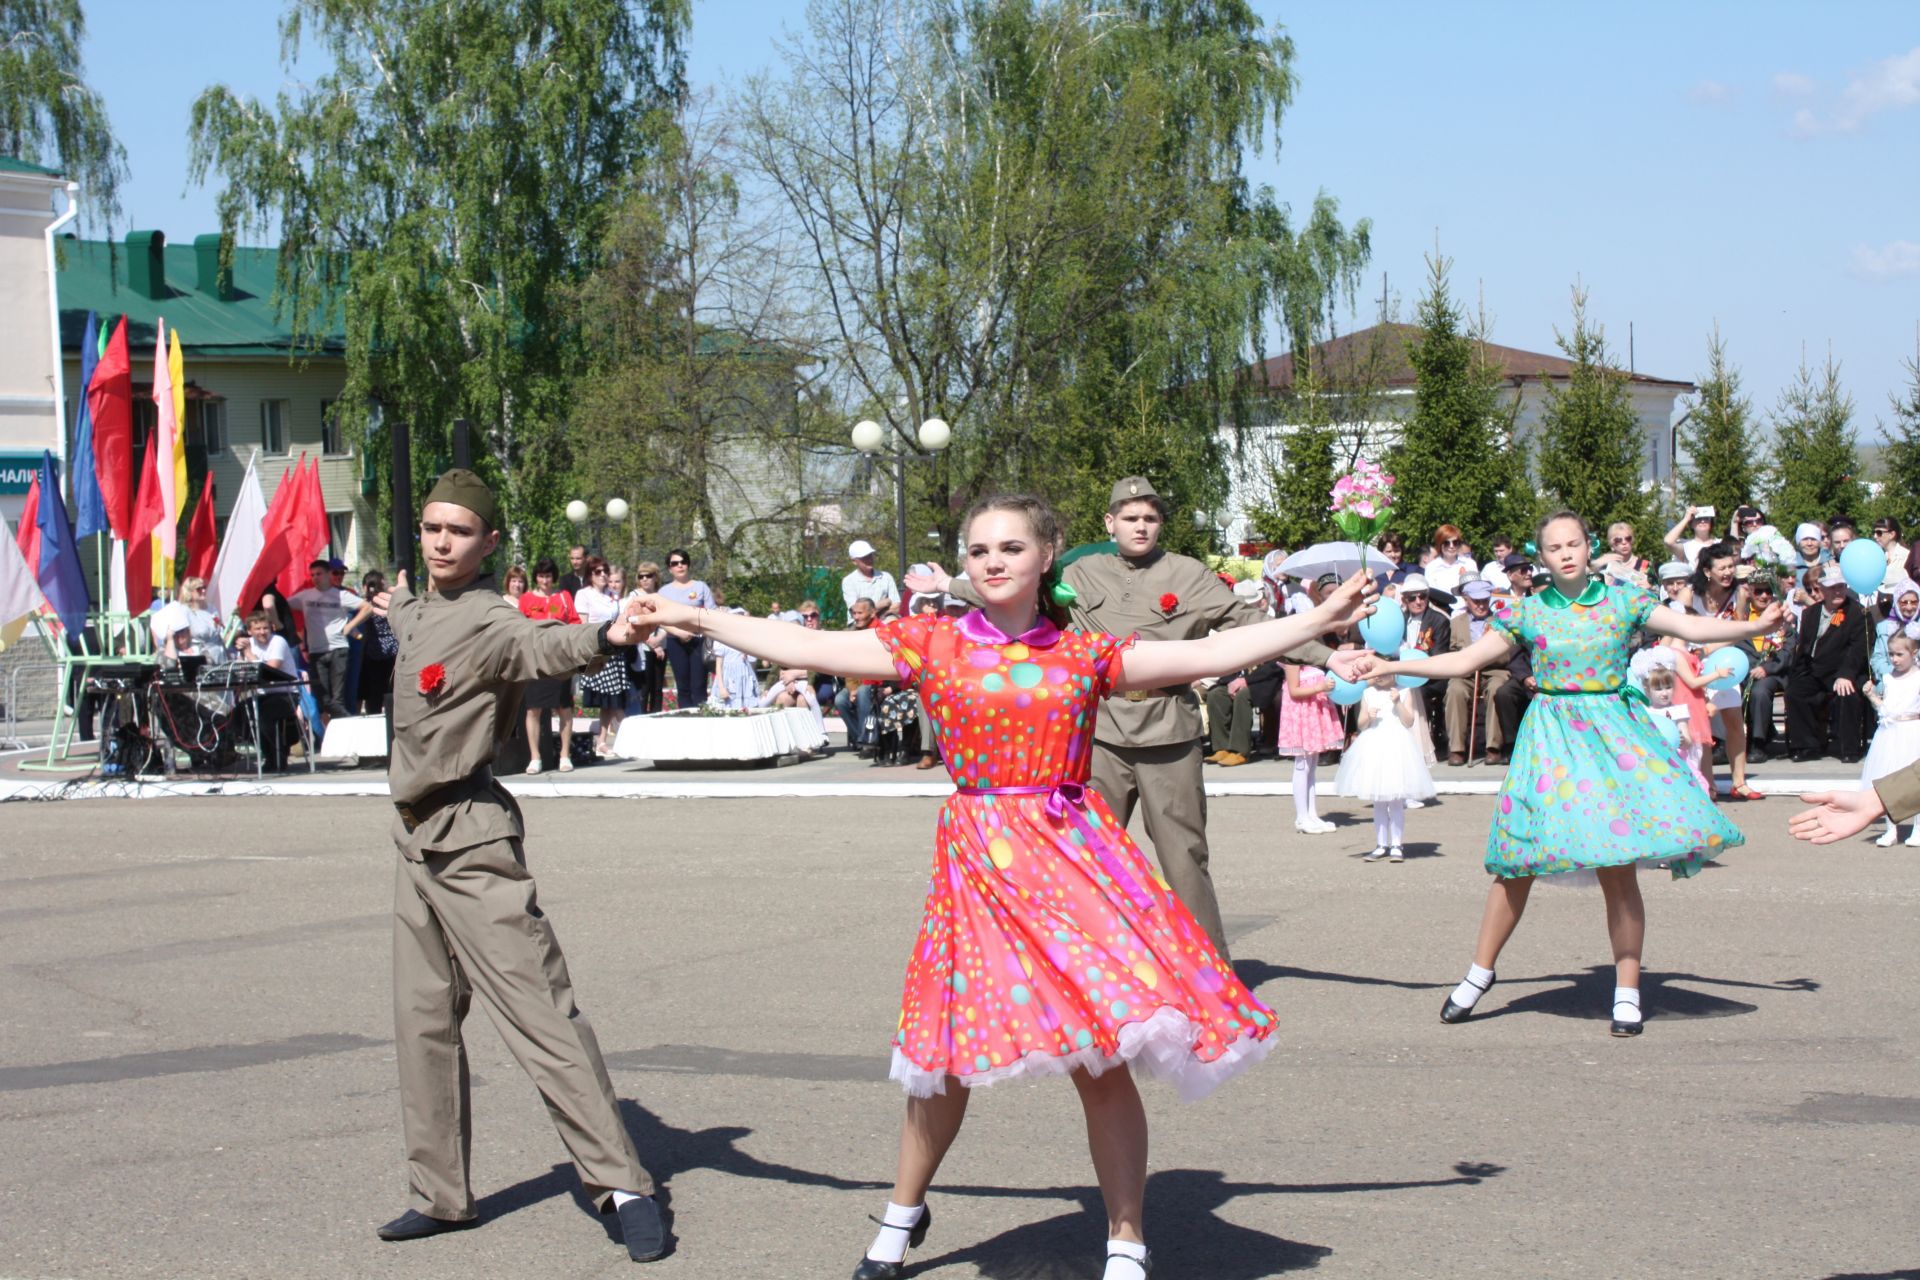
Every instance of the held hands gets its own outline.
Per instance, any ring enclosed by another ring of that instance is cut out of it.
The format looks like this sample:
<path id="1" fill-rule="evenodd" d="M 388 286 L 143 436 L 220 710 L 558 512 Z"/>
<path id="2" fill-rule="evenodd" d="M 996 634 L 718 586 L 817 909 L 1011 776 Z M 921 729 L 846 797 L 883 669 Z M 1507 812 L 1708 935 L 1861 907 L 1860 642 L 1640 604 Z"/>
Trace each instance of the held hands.
<path id="1" fill-rule="evenodd" d="M 1886 812 L 1876 789 L 1865 785 L 1859 791 L 1814 793 L 1802 795 L 1801 800 L 1814 807 L 1802 811 L 1789 819 L 1789 832 L 1796 839 L 1819 845 L 1830 844 L 1857 834 Z"/>
<path id="2" fill-rule="evenodd" d="M 1328 669 L 1335 676 L 1350 683 L 1362 681 L 1366 676 L 1368 667 L 1378 659 L 1371 651 L 1357 648 L 1336 650 L 1331 656 L 1328 663 Z"/>

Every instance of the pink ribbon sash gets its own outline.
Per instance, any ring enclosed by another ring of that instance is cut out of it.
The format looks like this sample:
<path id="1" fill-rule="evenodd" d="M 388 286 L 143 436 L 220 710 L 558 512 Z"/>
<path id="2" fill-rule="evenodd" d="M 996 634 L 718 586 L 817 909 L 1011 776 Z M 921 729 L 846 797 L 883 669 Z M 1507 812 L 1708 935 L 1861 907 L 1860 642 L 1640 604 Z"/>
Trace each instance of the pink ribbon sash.
<path id="1" fill-rule="evenodd" d="M 1045 811 L 1051 819 L 1068 821 L 1082 836 L 1099 866 L 1141 911 L 1152 911 L 1157 904 L 1153 895 L 1132 873 L 1103 831 L 1087 820 L 1086 785 L 1073 781 L 1063 781 L 1053 785 L 1042 785 L 957 788 L 957 795 L 1046 795 Z"/>

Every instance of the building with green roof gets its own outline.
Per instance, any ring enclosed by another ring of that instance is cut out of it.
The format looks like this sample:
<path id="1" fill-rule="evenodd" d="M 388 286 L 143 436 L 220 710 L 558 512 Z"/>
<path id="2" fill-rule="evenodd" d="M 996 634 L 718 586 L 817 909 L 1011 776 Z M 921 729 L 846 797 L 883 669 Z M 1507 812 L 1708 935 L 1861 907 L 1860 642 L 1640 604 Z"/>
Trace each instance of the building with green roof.
<path id="1" fill-rule="evenodd" d="M 187 388 L 186 442 L 190 480 L 213 476 L 222 533 L 250 458 L 258 454 L 260 483 L 267 499 L 302 454 L 319 459 L 321 485 L 333 534 L 332 552 L 357 568 L 373 568 L 383 560 L 375 511 L 362 492 L 363 463 L 333 424 L 332 407 L 346 381 L 345 336 L 340 308 L 333 307 L 319 335 L 297 341 L 276 300 L 278 249 L 236 246 L 226 275 L 220 271 L 221 235 L 201 235 L 190 245 L 168 244 L 159 231 L 133 231 L 121 244 L 64 237 L 57 267 L 60 343 L 66 371 L 66 421 L 70 441 L 78 392 L 81 341 L 88 311 L 97 312 L 104 328 L 126 315 L 134 382 L 137 439 L 155 422 L 151 392 L 158 322 L 163 319 L 180 334 Z"/>

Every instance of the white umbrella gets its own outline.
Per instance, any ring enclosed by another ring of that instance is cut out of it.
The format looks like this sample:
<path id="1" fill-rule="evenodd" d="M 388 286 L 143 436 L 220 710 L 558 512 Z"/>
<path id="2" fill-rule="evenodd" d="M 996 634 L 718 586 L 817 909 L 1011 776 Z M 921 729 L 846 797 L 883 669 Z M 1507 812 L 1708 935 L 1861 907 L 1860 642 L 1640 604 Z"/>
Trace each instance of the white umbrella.
<path id="1" fill-rule="evenodd" d="M 1326 574 L 1333 574 L 1343 580 L 1364 569 L 1373 574 L 1393 573 L 1395 566 L 1382 552 L 1354 541 L 1332 541 L 1313 545 L 1289 556 L 1279 566 L 1280 573 L 1299 580 L 1310 581 Z"/>

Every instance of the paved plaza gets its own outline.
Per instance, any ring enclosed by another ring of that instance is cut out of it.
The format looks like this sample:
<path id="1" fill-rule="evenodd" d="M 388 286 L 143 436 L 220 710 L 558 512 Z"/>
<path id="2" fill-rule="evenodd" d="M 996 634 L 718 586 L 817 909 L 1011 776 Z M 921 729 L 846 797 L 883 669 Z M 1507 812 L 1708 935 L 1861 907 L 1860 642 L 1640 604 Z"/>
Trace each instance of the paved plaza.
<path id="1" fill-rule="evenodd" d="M 642 1274 L 584 1207 L 543 1107 L 477 1008 L 471 1020 L 480 1230 L 407 1245 L 381 1245 L 371 1229 L 405 1207 L 389 994 L 390 808 L 375 796 L 6 803 L 0 816 L 0 1277 L 813 1277 L 844 1278 L 865 1245 L 890 1176 L 901 1094 L 883 1078 L 907 944 L 915 930 L 937 800 L 910 798 L 529 799 L 530 858 L 643 1157 L 671 1186 L 677 1250 Z M 1608 957 L 1597 889 L 1542 887 L 1475 1022 L 1445 1028 L 1437 1009 L 1465 965 L 1486 882 L 1479 861 L 1492 800 L 1476 794 L 1410 814 L 1406 865 L 1362 865 L 1372 831 L 1358 806 L 1334 801 L 1337 835 L 1296 837 L 1284 799 L 1236 796 L 1212 801 L 1215 871 L 1240 971 L 1280 1013 L 1279 1046 L 1265 1064 L 1195 1106 L 1146 1088 L 1154 1129 L 1147 1225 L 1161 1280 L 1250 1280 L 1300 1271 L 1336 1277 L 1920 1277 L 1920 998 L 1913 980 L 1920 850 L 1792 845 L 1783 797 L 1735 808 L 1751 842 L 1688 884 L 1649 873 L 1648 1031 L 1631 1042 L 1607 1036 Z M 1053 1080 L 983 1092 L 930 1200 L 938 1220 L 909 1274 L 946 1280 L 1096 1277 L 1104 1231 L 1072 1089 Z"/>

